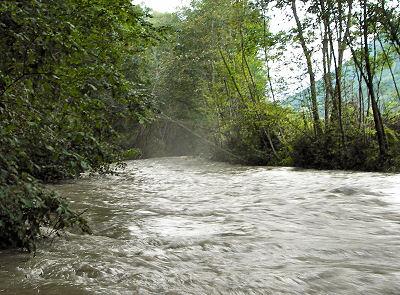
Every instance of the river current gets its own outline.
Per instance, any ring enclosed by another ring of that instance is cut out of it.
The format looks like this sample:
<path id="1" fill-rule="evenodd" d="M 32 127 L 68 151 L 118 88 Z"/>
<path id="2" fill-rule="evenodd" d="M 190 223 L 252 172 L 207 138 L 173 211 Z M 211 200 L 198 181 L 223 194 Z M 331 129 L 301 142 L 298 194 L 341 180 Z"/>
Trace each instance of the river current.
<path id="1" fill-rule="evenodd" d="M 127 167 L 117 175 L 88 177 L 54 186 L 55 190 L 66 196 L 77 210 L 85 210 L 94 234 L 90 235 L 69 232 L 63 237 L 39 245 L 36 256 L 10 251 L 0 252 L 0 294 L 209 294 L 400 294 L 400 175 L 391 174 L 304 170 L 285 168 L 239 166 L 182 157 L 141 160 L 127 162 Z"/>

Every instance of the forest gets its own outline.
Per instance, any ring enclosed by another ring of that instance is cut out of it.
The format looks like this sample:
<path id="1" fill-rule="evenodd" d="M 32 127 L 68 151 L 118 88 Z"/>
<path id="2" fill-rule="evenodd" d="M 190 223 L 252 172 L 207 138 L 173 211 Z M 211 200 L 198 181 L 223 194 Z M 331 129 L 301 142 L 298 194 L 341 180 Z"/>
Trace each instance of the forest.
<path id="1" fill-rule="evenodd" d="M 398 1 L 376 0 L 197 0 L 175 13 L 157 13 L 126 0 L 2 0 L 0 7 L 0 248 L 23 248 L 34 252 L 37 240 L 47 236 L 42 227 L 52 228 L 51 235 L 60 234 L 66 227 L 77 227 L 85 232 L 91 233 L 83 213 L 71 209 L 66 199 L 46 188 L 46 184 L 79 177 L 84 172 L 95 174 L 113 173 L 115 167 L 123 167 L 125 160 L 138 158 L 188 155 L 247 165 L 292 166 L 304 168 L 394 172 L 400 170 L 400 8 Z M 280 27 L 280 22 L 293 24 L 288 30 L 272 31 L 271 26 Z M 298 81 L 291 83 L 274 75 L 279 71 Z M 273 11 L 285 15 L 287 19 L 272 17 Z M 297 53 L 286 58 L 291 49 Z M 296 69 L 289 68 L 295 62 Z"/>

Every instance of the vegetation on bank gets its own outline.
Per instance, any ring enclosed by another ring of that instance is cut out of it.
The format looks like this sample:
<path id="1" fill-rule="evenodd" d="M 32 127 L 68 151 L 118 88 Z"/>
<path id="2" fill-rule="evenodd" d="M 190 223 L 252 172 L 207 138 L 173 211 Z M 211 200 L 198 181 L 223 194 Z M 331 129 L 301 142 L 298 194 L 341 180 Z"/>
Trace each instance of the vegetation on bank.
<path id="1" fill-rule="evenodd" d="M 296 1 L 204 0 L 195 2 L 177 15 L 164 15 L 155 19 L 175 29 L 168 42 L 156 47 L 153 60 L 153 94 L 163 115 L 146 129 L 145 143 L 138 141 L 145 155 L 169 155 L 197 153 L 208 153 L 215 159 L 262 165 L 287 165 L 323 169 L 343 169 L 377 171 L 398 171 L 400 167 L 400 125 L 399 62 L 400 8 L 397 3 L 386 1 Z M 300 72 L 298 84 L 308 86 L 300 92 L 281 97 L 290 82 L 277 80 L 272 74 L 281 71 L 289 78 Z M 269 28 L 271 21 L 292 22 L 292 29 L 272 34 Z M 289 15 L 289 20 L 269 19 L 272 8 Z M 293 51 L 292 60 L 287 60 L 287 51 Z M 273 68 L 277 64 L 283 64 L 282 68 Z"/>
<path id="2" fill-rule="evenodd" d="M 217 160 L 263 165 L 291 165 L 324 169 L 383 170 L 395 171 L 400 169 L 400 101 L 397 68 L 400 53 L 399 8 L 392 3 L 366 1 L 319 1 L 211 0 L 193 1 L 191 6 L 175 14 L 152 14 L 128 0 L 55 0 L 2 0 L 0 4 L 0 219 L 0 248 L 17 247 L 34 250 L 36 240 L 45 235 L 40 228 L 47 227 L 54 234 L 70 226 L 78 226 L 85 232 L 91 232 L 79 212 L 72 211 L 64 199 L 45 189 L 44 184 L 80 176 L 81 172 L 109 173 L 111 163 L 126 159 L 153 156 L 205 154 Z M 301 109 L 287 104 L 279 82 L 273 76 L 272 65 L 284 59 L 284 51 L 298 46 L 302 54 L 294 57 L 305 75 L 308 87 L 299 94 Z M 290 13 L 294 24 L 293 30 L 274 34 L 269 31 L 271 6 Z M 354 69 L 352 79 L 343 71 L 349 65 Z M 390 83 L 383 83 L 383 73 L 388 74 Z"/>
<path id="3" fill-rule="evenodd" d="M 147 90 L 147 72 L 144 52 L 158 40 L 159 33 L 147 20 L 147 15 L 140 7 L 132 5 L 129 0 L 110 1 L 106 0 L 85 1 L 77 0 L 48 1 L 44 0 L 6 0 L 0 2 L 0 149 L 0 248 L 17 246 L 32 250 L 36 240 L 42 236 L 41 227 L 45 226 L 53 228 L 53 233 L 75 224 L 88 231 L 86 224 L 78 212 L 73 212 L 62 198 L 44 188 L 42 184 L 79 176 L 84 171 L 108 173 L 110 164 L 120 160 L 119 151 L 124 148 L 126 126 L 149 119 L 152 112 L 151 100 Z"/>

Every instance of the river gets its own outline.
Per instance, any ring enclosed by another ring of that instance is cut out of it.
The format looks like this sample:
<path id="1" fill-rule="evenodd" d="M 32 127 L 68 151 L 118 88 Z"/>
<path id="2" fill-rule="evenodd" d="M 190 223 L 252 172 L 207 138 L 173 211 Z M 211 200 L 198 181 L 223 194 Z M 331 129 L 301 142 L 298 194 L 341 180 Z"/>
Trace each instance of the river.
<path id="1" fill-rule="evenodd" d="M 89 209 L 86 214 L 94 233 L 90 236 L 72 232 L 53 241 L 40 244 L 36 256 L 10 251 L 0 252 L 0 294 L 222 294 L 400 294 L 400 175 L 391 174 L 304 170 L 299 169 L 240 166 L 182 157 L 129 161 L 125 170 L 117 175 L 88 177 L 54 186 L 55 190 L 67 196 L 77 210 Z"/>

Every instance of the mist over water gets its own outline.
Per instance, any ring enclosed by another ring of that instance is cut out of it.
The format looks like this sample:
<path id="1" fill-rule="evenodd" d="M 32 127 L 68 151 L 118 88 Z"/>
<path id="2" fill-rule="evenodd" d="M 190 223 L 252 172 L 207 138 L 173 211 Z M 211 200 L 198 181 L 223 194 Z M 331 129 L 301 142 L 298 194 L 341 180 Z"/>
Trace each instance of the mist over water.
<path id="1" fill-rule="evenodd" d="M 55 186 L 56 190 L 67 196 L 78 210 L 86 210 L 94 233 L 91 237 L 69 232 L 65 237 L 40 245 L 35 257 L 8 251 L 0 253 L 0 293 L 9 294 L 291 294 L 400 294 L 400 175 L 330 171 L 297 170 L 292 168 L 277 168 L 238 166 L 183 157 L 129 161 L 125 170 L 118 175 L 83 179 Z"/>

